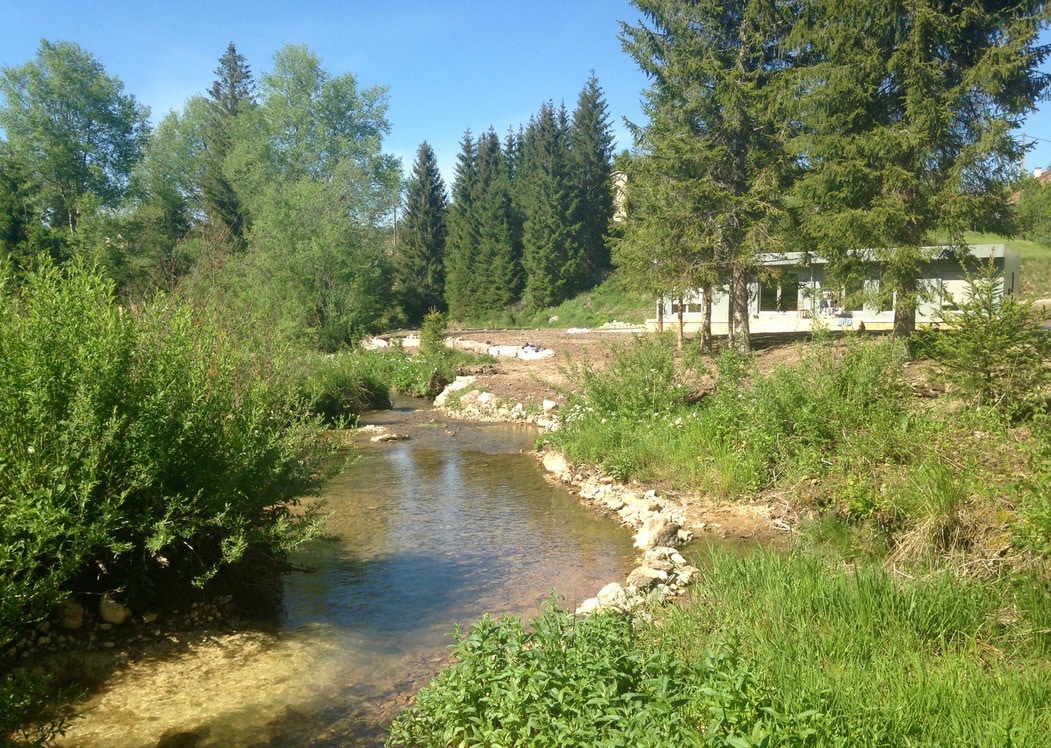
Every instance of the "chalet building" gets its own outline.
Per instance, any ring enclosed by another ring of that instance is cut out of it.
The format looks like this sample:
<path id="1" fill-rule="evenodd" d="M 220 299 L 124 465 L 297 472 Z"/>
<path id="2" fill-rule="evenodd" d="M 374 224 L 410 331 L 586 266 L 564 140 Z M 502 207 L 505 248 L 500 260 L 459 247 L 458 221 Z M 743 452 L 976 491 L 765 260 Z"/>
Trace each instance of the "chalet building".
<path id="1" fill-rule="evenodd" d="M 827 260 L 798 252 L 761 256 L 758 270 L 748 284 L 750 327 L 752 333 L 810 331 L 816 322 L 830 328 L 858 328 L 863 322 L 865 330 L 889 330 L 893 328 L 894 313 L 892 300 L 887 302 L 887 308 L 879 308 L 880 284 L 877 259 L 870 262 L 873 272 L 851 289 L 835 285 L 826 276 Z M 1019 290 L 1020 259 L 1017 253 L 1000 245 L 975 245 L 965 254 L 952 247 L 932 247 L 920 271 L 917 327 L 936 323 L 941 313 L 953 309 L 966 297 L 968 272 L 973 274 L 991 261 L 1004 280 L 1004 293 L 1013 294 Z M 712 294 L 712 332 L 717 335 L 728 333 L 728 287 L 724 285 Z M 699 289 L 682 297 L 685 332 L 696 332 L 701 325 L 703 295 Z M 646 322 L 649 329 L 656 329 L 660 318 L 667 325 L 677 324 L 680 299 L 665 297 L 657 301 L 657 317 Z"/>

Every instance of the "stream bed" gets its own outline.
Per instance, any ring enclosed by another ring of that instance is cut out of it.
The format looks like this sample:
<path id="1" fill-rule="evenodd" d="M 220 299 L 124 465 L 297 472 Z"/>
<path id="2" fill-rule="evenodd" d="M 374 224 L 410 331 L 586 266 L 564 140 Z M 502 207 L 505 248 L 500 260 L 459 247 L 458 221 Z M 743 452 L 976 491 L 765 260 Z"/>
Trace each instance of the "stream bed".
<path id="1" fill-rule="evenodd" d="M 412 400 L 400 399 L 392 410 L 373 413 L 364 420 L 410 438 L 403 441 L 360 445 L 361 458 L 326 486 L 327 536 L 304 547 L 291 561 L 314 570 L 285 578 L 281 622 L 275 627 L 204 638 L 188 644 L 177 656 L 131 662 L 79 707 L 81 714 L 61 744 L 73 746 L 382 746 L 387 722 L 403 708 L 412 694 L 447 662 L 455 626 L 467 627 L 484 614 L 533 616 L 555 594 L 561 606 L 573 608 L 608 582 L 622 580 L 632 565 L 632 538 L 617 523 L 584 507 L 563 488 L 549 482 L 530 451 L 538 433 L 531 426 L 450 422 Z"/>

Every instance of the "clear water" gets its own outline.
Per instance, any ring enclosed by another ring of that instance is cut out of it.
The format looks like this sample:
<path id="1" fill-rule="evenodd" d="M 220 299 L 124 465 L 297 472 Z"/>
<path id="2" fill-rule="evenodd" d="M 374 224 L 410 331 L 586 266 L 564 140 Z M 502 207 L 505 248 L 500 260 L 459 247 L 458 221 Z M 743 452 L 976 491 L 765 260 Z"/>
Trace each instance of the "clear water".
<path id="1" fill-rule="evenodd" d="M 403 707 L 412 693 L 446 663 L 455 625 L 466 626 L 486 613 L 532 615 L 555 593 L 564 606 L 574 606 L 629 570 L 632 557 L 630 536 L 614 522 L 585 509 L 563 489 L 549 483 L 529 452 L 537 432 L 525 426 L 447 423 L 402 401 L 394 410 L 375 414 L 369 421 L 411 436 L 408 441 L 363 445 L 361 458 L 326 488 L 329 538 L 314 542 L 293 561 L 317 570 L 286 579 L 283 629 L 275 634 L 248 632 L 195 643 L 180 657 L 131 664 L 87 704 L 64 743 L 79 746 L 327 746 L 382 745 L 385 723 Z"/>

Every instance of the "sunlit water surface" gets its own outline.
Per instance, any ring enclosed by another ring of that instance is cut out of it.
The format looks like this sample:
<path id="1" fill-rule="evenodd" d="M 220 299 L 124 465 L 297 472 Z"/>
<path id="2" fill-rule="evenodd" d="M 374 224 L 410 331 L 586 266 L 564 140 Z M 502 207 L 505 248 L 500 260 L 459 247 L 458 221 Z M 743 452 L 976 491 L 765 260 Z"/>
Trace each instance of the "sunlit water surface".
<path id="1" fill-rule="evenodd" d="M 283 623 L 277 633 L 246 632 L 196 643 L 183 655 L 159 661 L 132 663 L 81 708 L 85 718 L 77 720 L 64 743 L 78 746 L 329 746 L 382 745 L 385 723 L 405 705 L 409 696 L 446 662 L 455 625 L 466 626 L 486 613 L 533 615 L 554 592 L 562 605 L 573 606 L 628 571 L 632 556 L 629 533 L 583 507 L 564 490 L 549 483 L 529 453 L 537 432 L 525 426 L 468 424 L 442 421 L 402 400 L 394 410 L 373 414 L 369 421 L 410 437 L 408 441 L 363 445 L 361 458 L 326 488 L 329 539 L 315 541 L 292 560 L 317 571 L 291 575 L 285 582 Z"/>

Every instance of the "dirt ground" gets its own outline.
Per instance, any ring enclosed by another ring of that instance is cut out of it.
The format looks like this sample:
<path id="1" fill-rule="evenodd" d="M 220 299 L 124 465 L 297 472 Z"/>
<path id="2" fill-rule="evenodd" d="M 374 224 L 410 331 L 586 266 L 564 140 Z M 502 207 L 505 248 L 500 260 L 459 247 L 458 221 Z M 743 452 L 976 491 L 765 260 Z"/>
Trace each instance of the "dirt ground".
<path id="1" fill-rule="evenodd" d="M 492 330 L 449 333 L 452 337 L 502 346 L 521 346 L 528 343 L 555 351 L 553 357 L 530 361 L 501 356 L 496 364 L 475 367 L 476 385 L 501 399 L 537 405 L 548 399 L 563 404 L 567 392 L 574 387 L 567 373 L 570 365 L 585 362 L 597 368 L 605 367 L 614 346 L 629 344 L 634 334 L 647 334 L 642 331 L 620 331 L 596 330 L 580 333 L 557 329 L 534 330 Z M 639 486 L 640 490 L 655 489 L 681 503 L 689 528 L 699 538 L 708 537 L 734 542 L 787 543 L 790 539 L 795 520 L 790 503 L 777 495 L 756 496 L 752 501 L 725 502 L 706 495 L 676 492 L 662 486 Z M 802 343 L 798 337 L 757 336 L 753 340 L 760 370 L 770 370 L 781 364 L 797 361 Z"/>

